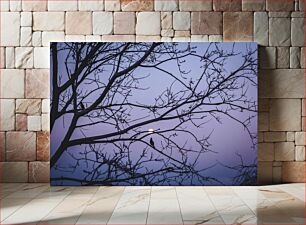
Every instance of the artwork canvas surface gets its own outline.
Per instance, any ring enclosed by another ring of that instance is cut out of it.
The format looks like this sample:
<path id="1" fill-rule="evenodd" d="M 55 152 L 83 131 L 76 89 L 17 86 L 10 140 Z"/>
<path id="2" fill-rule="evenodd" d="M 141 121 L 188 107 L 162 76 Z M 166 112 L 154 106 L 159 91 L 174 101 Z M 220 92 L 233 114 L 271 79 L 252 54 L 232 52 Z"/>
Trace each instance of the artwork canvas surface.
<path id="1" fill-rule="evenodd" d="M 51 144 L 50 177 L 51 185 L 216 185 L 255 185 L 257 180 L 257 43 L 145 43 L 105 42 L 95 43 L 51 43 L 50 49 L 51 65 L 51 116 L 50 120 Z"/>

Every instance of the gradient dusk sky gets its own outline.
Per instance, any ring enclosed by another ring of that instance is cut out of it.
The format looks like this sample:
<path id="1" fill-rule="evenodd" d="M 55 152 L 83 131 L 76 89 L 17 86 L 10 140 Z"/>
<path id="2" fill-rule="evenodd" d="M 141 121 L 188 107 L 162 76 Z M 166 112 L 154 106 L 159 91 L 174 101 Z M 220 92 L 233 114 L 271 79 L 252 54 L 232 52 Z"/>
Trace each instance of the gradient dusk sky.
<path id="1" fill-rule="evenodd" d="M 199 138 L 210 136 L 209 141 L 211 145 L 210 149 L 213 151 L 201 155 L 196 167 L 200 170 L 215 165 L 214 167 L 203 171 L 203 175 L 214 177 L 221 181 L 226 185 L 233 185 L 232 178 L 236 175 L 236 171 L 224 167 L 224 165 L 234 166 L 239 164 L 240 160 L 235 153 L 239 153 L 243 157 L 244 163 L 248 164 L 257 163 L 257 145 L 253 146 L 252 141 L 248 133 L 243 126 L 229 117 L 221 116 L 221 124 L 212 118 L 202 119 L 206 122 L 203 127 L 198 128 L 189 123 L 184 128 Z M 135 102 L 150 105 L 154 104 L 155 98 L 168 88 L 174 80 L 162 72 L 148 68 L 138 68 L 132 73 L 141 76 L 147 77 L 139 81 L 139 85 L 144 90 L 132 90 L 129 102 Z M 51 134 L 51 156 L 55 153 L 63 138 L 67 130 L 71 119 L 71 115 L 67 114 L 57 120 Z M 235 43 L 234 49 L 241 54 L 229 58 L 224 68 L 228 73 L 240 67 L 243 61 L 243 55 L 250 49 L 257 50 L 257 43 L 242 43 Z M 86 136 L 103 134 L 117 131 L 111 126 L 101 124 L 94 125 L 81 131 L 77 130 L 73 133 L 72 138 L 78 138 Z M 187 56 L 182 68 L 191 72 L 185 76 L 188 83 L 190 78 L 197 79 L 202 70 L 200 60 L 195 57 Z M 67 176 L 75 178 L 84 178 L 87 162 L 82 161 L 78 166 L 73 173 L 68 171 L 51 168 L 51 178 L 56 177 Z M 243 120 L 251 116 L 255 116 L 250 123 L 249 130 L 253 133 L 257 135 L 257 113 L 245 111 L 243 112 L 236 112 L 233 114 Z M 177 121 L 167 121 L 165 122 L 157 122 L 140 128 L 145 132 L 150 129 L 157 130 L 168 129 L 175 125 Z M 179 145 L 183 145 L 185 142 L 189 149 L 195 149 L 200 148 L 195 141 L 187 136 L 180 134 L 172 139 Z M 246 93 L 247 98 L 257 103 L 257 86 L 250 83 L 246 83 L 247 88 Z M 137 108 L 133 108 L 130 112 L 131 118 L 135 119 L 145 117 L 147 119 L 153 117 L 147 111 Z M 59 61 L 59 74 L 61 74 L 63 81 L 68 79 L 64 65 L 64 60 L 67 53 L 64 51 L 58 55 Z M 64 153 L 58 163 L 63 168 L 74 165 L 74 160 L 69 154 Z M 131 145 L 132 160 L 136 160 L 139 155 L 139 150 L 145 147 L 144 143 L 136 142 Z M 170 61 L 163 64 L 162 68 L 175 74 L 180 74 L 176 62 Z M 204 53 L 210 45 L 210 43 L 191 43 L 191 47 L 195 47 L 198 54 Z M 76 155 L 84 152 L 85 146 L 81 145 L 67 150 Z M 231 51 L 234 43 L 219 43 L 218 47 L 225 51 Z M 69 181 L 61 182 L 52 180 L 51 185 L 80 185 L 77 183 Z M 153 133 L 145 139 L 153 138 L 157 146 L 161 147 L 160 138 Z M 92 99 L 102 93 L 96 92 L 94 96 L 88 97 L 85 104 L 90 104 Z M 109 79 L 107 67 L 99 76 Z M 112 155 L 112 149 L 110 145 L 106 144 L 103 149 Z M 179 91 L 181 88 L 180 84 L 175 83 L 172 88 L 173 91 Z M 88 122 L 88 118 L 81 118 L 77 124 L 82 124 Z M 87 84 L 83 87 L 89 90 L 96 87 L 93 83 L 92 85 Z M 178 43 L 178 46 L 184 47 L 189 43 Z M 154 168 L 159 166 L 152 163 L 147 165 Z M 190 183 L 187 179 L 182 185 L 190 185 Z M 215 185 L 218 183 L 209 182 L 204 185 Z M 173 157 L 179 157 L 174 151 Z M 257 52 L 252 56 L 257 59 Z M 197 156 L 190 154 L 191 159 Z M 191 185 L 199 185 L 201 184 L 196 182 Z M 120 101 L 121 97 L 115 97 L 116 102 L 116 98 Z M 203 89 L 207 88 L 203 82 Z M 240 94 L 241 90 L 237 90 L 237 94 Z M 113 185 L 122 185 L 120 182 Z"/>

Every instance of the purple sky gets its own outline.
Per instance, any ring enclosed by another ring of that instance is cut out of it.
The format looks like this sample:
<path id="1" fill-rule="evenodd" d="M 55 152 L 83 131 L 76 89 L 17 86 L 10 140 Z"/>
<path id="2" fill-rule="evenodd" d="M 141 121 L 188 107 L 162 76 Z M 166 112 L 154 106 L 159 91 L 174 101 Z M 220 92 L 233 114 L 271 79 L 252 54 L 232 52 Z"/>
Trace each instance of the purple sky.
<path id="1" fill-rule="evenodd" d="M 227 165 L 237 165 L 239 159 L 235 154 L 236 152 L 242 155 L 246 163 L 252 163 L 257 157 L 257 149 L 251 149 L 252 143 L 248 134 L 239 123 L 225 116 L 221 117 L 222 124 L 218 123 L 212 118 L 201 128 L 196 128 L 190 124 L 185 128 L 200 138 L 207 136 L 213 131 L 209 141 L 211 144 L 211 149 L 218 153 L 209 152 L 202 155 L 197 166 L 199 168 L 205 168 L 219 161 Z M 141 103 L 149 105 L 153 103 L 155 98 L 171 84 L 173 80 L 160 71 L 149 69 L 138 68 L 133 73 L 140 76 L 148 75 L 148 77 L 140 81 L 139 86 L 146 88 L 146 90 L 134 91 L 128 101 Z M 53 131 L 51 134 L 51 157 L 61 142 L 69 125 L 70 115 L 67 115 L 57 120 Z M 213 168 L 205 171 L 205 175 L 213 176 L 221 180 L 227 184 L 231 184 L 231 178 L 235 175 L 234 171 L 227 169 L 220 165 L 218 165 Z M 184 69 L 192 71 L 186 76 L 189 78 L 196 79 L 201 70 L 200 66 L 201 64 L 199 60 L 192 56 L 185 58 Z M 87 136 L 92 135 L 99 135 L 104 133 L 115 132 L 114 127 L 100 125 L 98 126 L 93 126 L 83 131 Z M 225 71 L 232 71 L 238 68 L 243 61 L 241 54 L 230 59 L 225 66 Z M 83 177 L 82 168 L 86 164 L 81 164 L 80 168 L 73 174 L 51 169 L 51 177 L 65 176 L 76 177 Z M 174 139 L 176 143 L 181 144 L 187 143 L 188 147 L 196 149 L 199 148 L 196 142 L 189 137 L 184 135 L 179 135 Z M 143 131 L 147 131 L 150 128 L 155 129 L 167 129 L 177 123 L 177 121 L 168 121 L 163 123 L 159 122 L 143 127 Z M 256 49 L 257 43 L 235 43 L 235 51 L 245 53 L 247 48 Z M 248 85 L 248 90 L 246 94 L 248 98 L 257 101 L 257 86 Z M 165 63 L 162 68 L 175 74 L 179 74 L 176 64 L 171 61 L 169 63 Z M 135 108 L 130 113 L 132 118 L 140 118 L 149 114 L 146 111 Z M 59 162 L 60 165 L 65 166 L 73 164 L 73 160 L 68 154 L 64 154 Z M 144 148 L 144 144 L 137 142 L 131 146 L 135 159 L 138 157 L 138 150 Z M 197 53 L 204 52 L 210 43 L 193 43 L 192 46 L 197 46 Z M 65 71 L 63 65 L 64 53 L 58 57 L 61 62 L 59 73 L 61 73 L 65 81 Z M 251 123 L 250 129 L 253 133 L 257 133 L 257 118 L 254 118 Z M 256 113 L 245 112 L 236 114 L 241 118 L 247 118 L 251 115 L 256 115 Z M 232 47 L 232 43 L 221 43 L 222 50 L 229 51 Z M 84 146 L 74 146 L 72 152 L 80 152 L 84 151 Z M 73 135 L 73 139 L 83 137 L 82 132 L 76 131 Z M 88 104 L 97 96 L 102 92 L 95 92 L 95 95 L 87 99 Z M 182 88 L 180 83 L 173 86 L 173 91 L 178 91 Z M 159 139 L 156 135 L 152 134 L 156 145 L 160 147 Z M 79 119 L 79 124 L 88 122 L 86 118 Z M 107 77 L 108 70 L 101 75 Z M 86 85 L 87 90 L 95 86 Z M 106 151 L 113 151 L 106 145 Z M 115 101 L 120 100 L 120 97 L 115 97 Z M 184 47 L 187 43 L 180 43 Z M 203 90 L 207 87 L 203 83 Z M 150 165 L 153 169 L 155 165 Z M 68 182 L 66 184 L 73 184 Z"/>

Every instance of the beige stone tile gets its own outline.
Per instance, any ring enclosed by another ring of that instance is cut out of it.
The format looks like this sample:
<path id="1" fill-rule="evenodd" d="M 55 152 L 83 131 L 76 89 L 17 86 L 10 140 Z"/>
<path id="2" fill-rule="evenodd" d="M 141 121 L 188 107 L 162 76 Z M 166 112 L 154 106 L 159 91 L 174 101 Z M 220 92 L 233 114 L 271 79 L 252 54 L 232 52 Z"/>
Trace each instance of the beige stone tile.
<path id="1" fill-rule="evenodd" d="M 101 42 L 102 37 L 99 35 L 86 35 L 85 38 L 86 42 Z"/>
<path id="2" fill-rule="evenodd" d="M 22 10 L 25 11 L 46 11 L 47 9 L 47 1 L 41 0 L 42 1 L 32 0 L 22 0 Z"/>
<path id="3" fill-rule="evenodd" d="M 42 102 L 42 113 L 49 113 L 50 111 L 50 99 L 43 99 Z"/>
<path id="4" fill-rule="evenodd" d="M 173 17 L 171 12 L 161 12 L 161 28 L 164 29 L 172 29 L 173 27 Z"/>
<path id="5" fill-rule="evenodd" d="M 304 41 L 305 37 L 304 32 L 304 18 L 292 18 L 291 23 L 291 38 L 292 46 L 301 46 L 299 47 L 305 46 L 305 42 Z"/>
<path id="6" fill-rule="evenodd" d="M 181 30 L 176 30 L 174 34 L 175 37 L 186 37 L 190 38 L 190 31 L 188 30 L 183 31 Z"/>
<path id="7" fill-rule="evenodd" d="M 173 42 L 190 42 L 191 40 L 191 38 L 189 37 L 181 37 L 177 36 L 172 38 Z"/>
<path id="8" fill-rule="evenodd" d="M 258 161 L 273 161 L 274 159 L 274 144 L 272 143 L 259 143 L 258 146 Z"/>
<path id="9" fill-rule="evenodd" d="M 224 1 L 222 0 L 213 0 L 213 7 L 214 11 L 229 11 L 233 12 L 237 11 L 241 11 L 242 6 L 242 2 L 241 1 L 233 0 Z"/>
<path id="10" fill-rule="evenodd" d="M 270 18 L 269 21 L 269 45 L 272 46 L 290 46 L 291 41 L 290 40 L 290 18 Z"/>
<path id="11" fill-rule="evenodd" d="M 1 12 L 5 12 L 9 11 L 9 0 L 2 0 L 4 1 L 0 1 Z"/>
<path id="12" fill-rule="evenodd" d="M 6 47 L 5 50 L 5 65 L 6 69 L 11 69 L 15 68 L 15 48 L 13 47 Z"/>
<path id="13" fill-rule="evenodd" d="M 42 33 L 42 45 L 45 46 L 49 47 L 50 46 L 50 42 L 63 42 L 65 39 L 65 33 L 62 31 L 45 31 L 43 32 Z"/>
<path id="14" fill-rule="evenodd" d="M 23 70 L 11 69 L 4 69 L 0 71 L 1 75 L 1 82 L 0 86 L 1 90 L 0 94 L 1 98 L 23 98 L 24 96 L 24 72 Z"/>
<path id="15" fill-rule="evenodd" d="M 273 131 L 300 131 L 301 129 L 301 100 L 299 99 L 273 99 L 272 101 L 271 99 L 270 112 L 270 130 Z"/>
<path id="16" fill-rule="evenodd" d="M 85 40 L 85 35 L 66 35 L 65 37 L 65 41 L 68 42 L 84 42 Z"/>
<path id="17" fill-rule="evenodd" d="M 42 132 L 37 132 L 37 160 L 40 161 L 49 161 L 50 159 L 50 137 L 49 132 L 41 131 Z"/>
<path id="18" fill-rule="evenodd" d="M 16 183 L 21 182 L 28 182 L 28 163 L 26 162 L 0 162 L 1 169 L 2 173 L 1 180 L 3 182 L 12 182 Z"/>
<path id="19" fill-rule="evenodd" d="M 305 144 L 305 139 L 306 135 L 305 137 L 305 132 L 296 132 L 295 135 L 295 144 L 298 145 L 304 146 Z"/>
<path id="20" fill-rule="evenodd" d="M 260 97 L 271 98 L 304 98 L 304 92 L 305 88 L 303 84 L 304 82 L 304 70 L 300 69 L 278 69 L 276 70 L 259 70 L 259 82 L 264 82 L 264 84 L 260 86 L 260 88 L 265 88 L 268 89 L 259 93 Z"/>
<path id="21" fill-rule="evenodd" d="M 35 47 L 34 50 L 34 68 L 50 68 L 50 51 L 49 47 Z"/>
<path id="22" fill-rule="evenodd" d="M 261 112 L 269 112 L 270 102 L 270 100 L 268 99 L 263 98 L 259 98 L 258 101 L 258 111 Z"/>
<path id="23" fill-rule="evenodd" d="M 31 47 L 19 47 L 15 48 L 15 67 L 18 68 L 23 68 L 21 69 L 29 68 L 33 68 L 33 48 Z"/>
<path id="24" fill-rule="evenodd" d="M 272 18 L 289 18 L 291 13 L 289 12 L 269 12 L 269 17 Z"/>
<path id="25" fill-rule="evenodd" d="M 223 36 L 221 35 L 209 35 L 209 42 L 223 42 Z"/>
<path id="26" fill-rule="evenodd" d="M 20 42 L 20 14 L 17 12 L 1 12 L 1 34 L 0 38 L 1 42 L 0 41 L 1 46 L 19 46 Z"/>
<path id="27" fill-rule="evenodd" d="M 191 35 L 191 41 L 198 42 L 208 42 L 208 35 Z"/>
<path id="28" fill-rule="evenodd" d="M 253 14 L 249 12 L 225 12 L 223 15 L 223 29 L 224 41 L 253 41 Z"/>
<path id="29" fill-rule="evenodd" d="M 296 146 L 295 149 L 295 161 L 305 161 L 305 146 Z"/>
<path id="30" fill-rule="evenodd" d="M 258 143 L 262 143 L 263 141 L 263 133 L 265 132 L 258 132 L 258 138 L 257 136 L 258 140 Z"/>
<path id="31" fill-rule="evenodd" d="M 27 115 L 25 114 L 16 114 L 16 131 L 27 131 Z"/>
<path id="32" fill-rule="evenodd" d="M 200 1 L 196 0 L 191 4 L 190 5 L 190 0 L 179 0 L 179 7 L 180 11 L 212 11 L 212 0 L 202 0 Z"/>
<path id="33" fill-rule="evenodd" d="M 176 30 L 190 30 L 191 20 L 191 16 L 190 12 L 173 12 L 173 29 Z"/>
<path id="34" fill-rule="evenodd" d="M 105 11 L 120 11 L 121 7 L 120 2 L 120 0 L 108 0 L 106 1 L 105 2 Z"/>
<path id="35" fill-rule="evenodd" d="M 170 29 L 166 30 L 161 30 L 161 36 L 164 37 L 173 37 L 174 35 L 174 30 L 173 29 Z"/>
<path id="36" fill-rule="evenodd" d="M 264 135 L 264 141 L 267 142 L 279 142 L 286 141 L 286 132 L 265 132 Z"/>
<path id="37" fill-rule="evenodd" d="M 295 132 L 287 132 L 287 139 L 285 139 L 289 142 L 294 142 L 295 140 Z"/>
<path id="38" fill-rule="evenodd" d="M 159 36 L 151 36 L 137 35 L 136 38 L 136 42 L 159 42 L 161 41 L 161 37 Z"/>
<path id="39" fill-rule="evenodd" d="M 136 35 L 103 35 L 102 37 L 102 41 L 111 42 L 115 41 L 119 41 L 124 42 L 122 41 L 129 42 L 135 42 L 136 37 L 134 36 Z"/>
<path id="40" fill-rule="evenodd" d="M 92 34 L 92 13 L 90 12 L 68 12 L 66 13 L 65 28 L 65 33 L 69 35 L 79 34 L 83 35 L 87 35 Z"/>
<path id="41" fill-rule="evenodd" d="M 81 11 L 102 11 L 104 8 L 104 0 L 78 0 L 78 9 Z"/>
<path id="42" fill-rule="evenodd" d="M 282 170 L 281 166 L 274 166 L 275 162 L 273 164 L 272 172 L 273 178 L 272 176 L 273 184 L 280 184 L 282 181 L 282 176 L 281 172 L 282 174 L 281 170 Z M 277 163 L 279 163 L 278 161 Z"/>
<path id="43" fill-rule="evenodd" d="M 33 31 L 32 38 L 32 44 L 34 47 L 38 47 L 42 46 L 42 32 L 40 31 L 35 31 L 34 33 Z"/>
<path id="44" fill-rule="evenodd" d="M 24 113 L 30 115 L 36 115 L 41 113 L 41 100 L 39 99 L 16 99 L 16 113 Z"/>
<path id="45" fill-rule="evenodd" d="M 64 24 L 65 21 L 64 12 L 34 12 L 33 15 L 33 30 L 36 31 L 63 31 L 65 27 Z"/>
<path id="46" fill-rule="evenodd" d="M 32 132 L 8 132 L 6 135 L 6 159 L 9 161 L 32 161 L 36 159 L 36 133 Z"/>
<path id="47" fill-rule="evenodd" d="M 115 12 L 114 15 L 114 34 L 135 34 L 136 15 L 134 12 Z"/>
<path id="48" fill-rule="evenodd" d="M 113 13 L 111 12 L 93 12 L 93 34 L 102 35 L 108 34 L 112 34 L 113 30 Z M 100 25 L 103 24 L 103 26 Z"/>
<path id="49" fill-rule="evenodd" d="M 264 11 L 265 9 L 265 0 L 242 0 L 242 10 L 245 11 Z"/>
<path id="50" fill-rule="evenodd" d="M 267 12 L 268 11 L 292 11 L 294 8 L 294 0 L 283 0 L 279 1 L 271 0 L 267 0 L 266 3 Z"/>
<path id="51" fill-rule="evenodd" d="M 259 68 L 264 69 L 275 69 L 276 67 L 276 48 L 274 47 L 259 47 Z"/>
<path id="52" fill-rule="evenodd" d="M 78 7 L 78 0 L 71 0 L 67 1 L 63 0 L 48 0 L 48 10 L 51 11 L 77 11 Z"/>
<path id="53" fill-rule="evenodd" d="M 178 5 L 179 1 L 178 0 L 174 0 L 162 1 L 156 0 L 158 1 L 154 1 L 154 10 L 157 11 L 178 11 L 179 3 Z"/>
<path id="54" fill-rule="evenodd" d="M 27 70 L 26 73 L 26 98 L 49 98 L 49 85 L 50 87 L 49 80 L 49 70 L 39 69 L 36 69 L 32 70 Z"/>
<path id="55" fill-rule="evenodd" d="M 31 131 L 39 131 L 43 130 L 40 128 L 42 128 L 41 123 L 41 116 L 33 115 L 35 116 L 28 116 L 27 118 L 28 130 Z"/>
<path id="56" fill-rule="evenodd" d="M 161 37 L 161 41 L 164 42 L 172 42 L 172 38 L 170 37 Z"/>
<path id="57" fill-rule="evenodd" d="M 268 46 L 269 42 L 269 36 L 268 31 L 269 33 L 268 24 L 268 13 L 266 12 L 255 12 L 254 15 L 254 41 L 255 41 L 260 45 L 264 46 Z"/>
<path id="58" fill-rule="evenodd" d="M 154 1 L 152 0 L 121 0 L 121 7 L 122 11 L 152 11 L 154 7 Z"/>
<path id="59" fill-rule="evenodd" d="M 285 69 L 290 67 L 290 58 L 289 47 L 277 47 L 277 68 L 285 68 Z"/>
<path id="60" fill-rule="evenodd" d="M 41 119 L 42 129 L 44 131 L 50 131 L 50 116 L 49 114 L 45 114 L 45 113 L 41 115 Z"/>
<path id="61" fill-rule="evenodd" d="M 210 35 L 211 34 L 222 34 L 222 13 L 216 12 L 192 12 L 191 15 L 191 33 L 194 34 L 206 34 Z"/>
<path id="62" fill-rule="evenodd" d="M 262 112 L 258 114 L 258 130 L 261 131 L 268 131 L 269 129 L 269 113 L 263 112 Z"/>
<path id="63" fill-rule="evenodd" d="M 258 182 L 260 185 L 267 184 L 271 184 L 272 182 L 272 162 L 258 162 Z"/>
<path id="64" fill-rule="evenodd" d="M 295 147 L 293 142 L 278 142 L 280 143 L 275 143 L 275 160 L 278 161 L 294 161 L 295 157 Z"/>
<path id="65" fill-rule="evenodd" d="M 300 65 L 301 59 L 301 51 L 299 47 L 290 47 L 290 68 L 297 69 L 301 68 L 301 63 Z"/>
<path id="66" fill-rule="evenodd" d="M 32 13 L 30 12 L 21 12 L 21 26 L 30 27 L 32 26 Z"/>
<path id="67" fill-rule="evenodd" d="M 15 129 L 15 100 L 11 99 L 0 99 L 0 108 L 1 106 L 0 115 L 0 119 L 1 117 L 0 124 L 0 131 L 10 131 Z"/>
<path id="68" fill-rule="evenodd" d="M 40 162 L 36 161 L 38 162 L 29 162 L 29 182 L 40 183 L 49 183 L 50 179 L 50 166 L 49 162 Z"/>
<path id="69" fill-rule="evenodd" d="M 30 27 L 21 27 L 20 45 L 21 46 L 31 46 L 32 40 L 32 28 Z"/>
<path id="70" fill-rule="evenodd" d="M 160 12 L 140 12 L 137 14 L 136 33 L 138 35 L 160 35 L 161 26 L 160 21 Z M 150 26 L 147 26 L 147 21 L 150 21 Z"/>

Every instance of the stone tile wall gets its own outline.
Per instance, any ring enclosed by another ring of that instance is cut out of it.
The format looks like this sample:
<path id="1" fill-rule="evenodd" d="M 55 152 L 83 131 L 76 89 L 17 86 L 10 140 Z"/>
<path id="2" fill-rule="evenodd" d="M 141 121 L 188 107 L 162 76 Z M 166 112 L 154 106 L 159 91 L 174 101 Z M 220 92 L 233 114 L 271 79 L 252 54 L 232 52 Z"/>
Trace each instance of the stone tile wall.
<path id="1" fill-rule="evenodd" d="M 48 182 L 49 176 L 49 50 L 49 41 L 207 41 L 256 41 L 259 45 L 259 147 L 258 153 L 259 163 L 259 183 L 301 182 L 305 180 L 305 114 L 304 85 L 305 52 L 304 33 L 304 0 L 103 0 L 1 0 L 0 95 L 0 162 L 3 182 Z"/>

